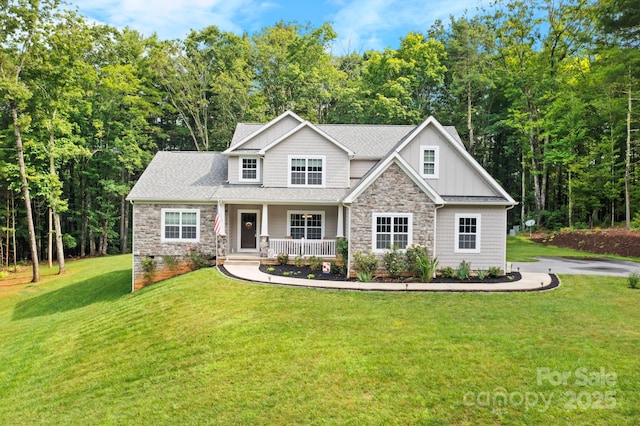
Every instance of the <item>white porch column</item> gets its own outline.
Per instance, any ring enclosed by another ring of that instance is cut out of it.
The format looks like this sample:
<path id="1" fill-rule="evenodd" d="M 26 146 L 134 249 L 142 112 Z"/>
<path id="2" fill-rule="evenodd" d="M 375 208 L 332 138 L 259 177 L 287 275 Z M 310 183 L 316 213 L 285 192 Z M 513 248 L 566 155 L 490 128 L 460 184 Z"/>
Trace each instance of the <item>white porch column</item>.
<path id="1" fill-rule="evenodd" d="M 268 210 L 268 206 L 267 204 L 263 204 L 262 209 L 262 215 L 261 220 L 262 218 L 261 231 L 261 236 L 268 236 L 269 234 L 269 229 Z"/>
<path id="2" fill-rule="evenodd" d="M 227 235 L 226 230 L 226 207 L 224 203 L 219 203 L 217 208 L 217 212 L 219 216 L 220 222 L 220 235 L 224 235 L 223 236 Z"/>
<path id="3" fill-rule="evenodd" d="M 336 238 L 343 238 L 344 236 L 344 209 L 342 205 L 338 205 L 337 210 L 337 233 Z"/>

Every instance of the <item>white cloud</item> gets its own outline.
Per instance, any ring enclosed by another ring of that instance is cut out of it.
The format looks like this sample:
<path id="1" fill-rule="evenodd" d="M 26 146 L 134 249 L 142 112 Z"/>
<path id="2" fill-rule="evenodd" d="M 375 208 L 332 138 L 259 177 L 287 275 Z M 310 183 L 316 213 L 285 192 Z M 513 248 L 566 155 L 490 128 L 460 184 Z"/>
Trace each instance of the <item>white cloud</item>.
<path id="1" fill-rule="evenodd" d="M 438 18 L 445 21 L 452 15 L 460 16 L 467 10 L 471 16 L 475 14 L 478 6 L 482 6 L 482 0 L 432 0 L 428 1 L 420 0 L 358 0 L 348 1 L 332 0 L 333 4 L 339 8 L 334 14 L 332 21 L 334 28 L 339 35 L 334 52 L 340 54 L 349 51 L 360 52 L 371 49 L 381 50 L 389 46 L 389 43 L 397 44 L 398 40 L 411 31 L 425 33 Z M 396 34 L 396 39 L 383 38 L 379 35 L 389 33 Z"/>
<path id="2" fill-rule="evenodd" d="M 248 16 L 254 16 L 262 10 L 274 7 L 271 3 L 265 1 L 249 0 L 152 0 L 83 0 L 79 5 L 79 10 L 82 15 L 91 17 L 98 22 L 105 23 L 121 28 L 128 26 L 148 36 L 155 32 L 162 39 L 184 38 L 190 29 L 201 29 L 210 25 L 217 25 L 221 30 L 235 32 L 239 34 L 243 32 L 242 23 Z"/>

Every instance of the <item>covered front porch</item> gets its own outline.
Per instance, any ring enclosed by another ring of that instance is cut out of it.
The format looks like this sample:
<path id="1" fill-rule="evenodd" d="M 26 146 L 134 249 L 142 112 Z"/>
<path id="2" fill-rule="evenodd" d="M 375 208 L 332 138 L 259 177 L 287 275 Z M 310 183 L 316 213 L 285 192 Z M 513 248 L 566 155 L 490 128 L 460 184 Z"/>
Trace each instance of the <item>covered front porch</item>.
<path id="1" fill-rule="evenodd" d="M 242 204 L 220 203 L 218 207 L 220 214 L 219 235 L 226 238 L 225 253 L 218 253 L 223 257 L 228 258 L 249 256 L 264 259 L 274 259 L 281 253 L 293 258 L 299 256 L 305 257 L 336 258 L 336 240 L 345 237 L 345 229 L 344 205 L 334 205 L 256 204 Z"/>

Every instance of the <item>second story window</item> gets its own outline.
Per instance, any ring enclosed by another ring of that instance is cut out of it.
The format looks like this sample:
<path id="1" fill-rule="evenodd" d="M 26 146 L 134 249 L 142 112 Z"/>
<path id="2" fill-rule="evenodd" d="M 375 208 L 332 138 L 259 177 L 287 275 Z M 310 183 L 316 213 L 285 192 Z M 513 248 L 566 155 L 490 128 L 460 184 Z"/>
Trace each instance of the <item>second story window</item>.
<path id="1" fill-rule="evenodd" d="M 240 158 L 241 165 L 240 170 L 240 181 L 250 182 L 254 182 L 259 181 L 259 162 L 258 158 Z"/>
<path id="2" fill-rule="evenodd" d="M 324 157 L 304 157 L 290 156 L 289 161 L 290 167 L 289 182 L 290 186 L 316 186 L 320 187 L 324 185 Z"/>
<path id="3" fill-rule="evenodd" d="M 439 170 L 439 146 L 421 146 L 421 175 L 426 178 L 438 178 Z"/>

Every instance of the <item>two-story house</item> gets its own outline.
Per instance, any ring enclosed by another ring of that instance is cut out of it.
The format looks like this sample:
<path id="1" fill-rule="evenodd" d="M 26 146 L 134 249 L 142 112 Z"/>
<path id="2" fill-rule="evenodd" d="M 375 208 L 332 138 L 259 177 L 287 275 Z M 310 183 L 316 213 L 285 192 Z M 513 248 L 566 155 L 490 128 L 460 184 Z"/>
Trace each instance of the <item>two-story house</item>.
<path id="1" fill-rule="evenodd" d="M 370 250 L 381 255 L 392 246 L 402 249 L 411 244 L 427 245 L 441 266 L 457 267 L 462 260 L 470 261 L 474 270 L 505 266 L 507 213 L 516 203 L 504 190 L 466 151 L 455 129 L 443 126 L 431 116 L 418 126 L 396 125 L 316 125 L 302 119 L 289 110 L 266 124 L 238 124 L 229 148 L 223 152 L 158 152 L 127 197 L 133 204 L 133 252 L 134 288 L 140 284 L 143 273 L 140 261 L 148 256 L 161 266 L 166 256 L 185 256 L 191 249 L 217 257 L 218 263 L 239 254 L 271 259 L 280 253 L 328 258 L 336 257 L 336 239 L 345 238 L 349 241 L 349 267 L 355 252 Z"/>

